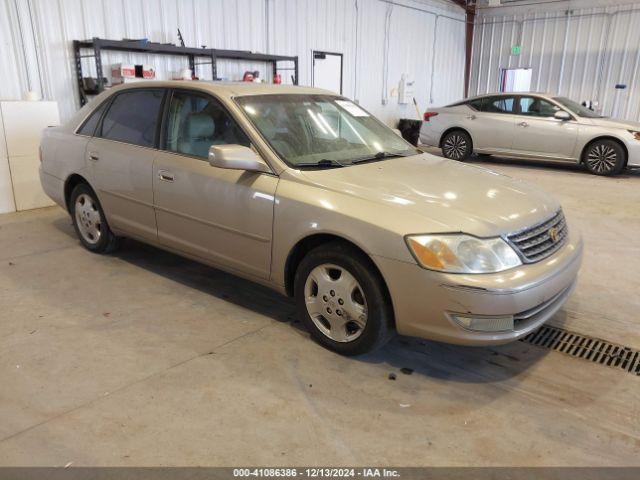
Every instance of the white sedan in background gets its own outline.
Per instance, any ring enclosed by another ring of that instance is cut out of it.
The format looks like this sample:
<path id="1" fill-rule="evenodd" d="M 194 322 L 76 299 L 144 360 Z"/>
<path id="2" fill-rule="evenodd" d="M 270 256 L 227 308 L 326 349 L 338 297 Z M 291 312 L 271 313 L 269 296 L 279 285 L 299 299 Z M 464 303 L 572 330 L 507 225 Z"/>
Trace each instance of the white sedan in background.
<path id="1" fill-rule="evenodd" d="M 481 155 L 497 155 L 522 159 L 558 161 L 583 164 L 592 173 L 599 175 L 617 175 L 627 167 L 640 167 L 640 123 L 613 120 L 598 115 L 594 112 L 567 98 L 537 93 L 500 93 L 480 96 L 426 112 L 420 135 L 420 144 L 440 147 L 446 159 L 465 160 L 473 153 Z"/>

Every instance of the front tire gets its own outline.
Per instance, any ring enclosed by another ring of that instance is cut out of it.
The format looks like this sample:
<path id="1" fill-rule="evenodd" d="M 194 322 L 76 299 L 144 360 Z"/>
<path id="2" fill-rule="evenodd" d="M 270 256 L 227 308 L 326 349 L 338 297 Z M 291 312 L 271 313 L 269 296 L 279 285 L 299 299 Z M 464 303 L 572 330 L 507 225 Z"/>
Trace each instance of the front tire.
<path id="1" fill-rule="evenodd" d="M 341 242 L 333 242 L 314 249 L 303 258 L 296 272 L 294 283 L 294 292 L 298 314 L 313 338 L 323 346 L 340 354 L 350 356 L 374 351 L 387 343 L 393 332 L 393 314 L 382 279 L 367 257 L 354 248 Z"/>
<path id="2" fill-rule="evenodd" d="M 448 133 L 442 138 L 441 145 L 442 152 L 444 157 L 450 159 L 460 161 L 464 161 L 468 159 L 472 152 L 472 140 L 467 132 L 460 130 L 455 130 Z"/>
<path id="3" fill-rule="evenodd" d="M 626 163 L 626 153 L 620 144 L 612 140 L 604 139 L 593 142 L 585 151 L 583 161 L 587 169 L 595 175 L 606 176 L 616 175 L 622 172 Z"/>
<path id="4" fill-rule="evenodd" d="M 102 208 L 94 191 L 86 183 L 81 183 L 75 187 L 71 194 L 69 203 L 70 207 L 70 211 L 75 231 L 84 247 L 88 250 L 95 253 L 109 253 L 115 251 L 119 245 L 119 238 L 114 235 L 108 225 Z"/>

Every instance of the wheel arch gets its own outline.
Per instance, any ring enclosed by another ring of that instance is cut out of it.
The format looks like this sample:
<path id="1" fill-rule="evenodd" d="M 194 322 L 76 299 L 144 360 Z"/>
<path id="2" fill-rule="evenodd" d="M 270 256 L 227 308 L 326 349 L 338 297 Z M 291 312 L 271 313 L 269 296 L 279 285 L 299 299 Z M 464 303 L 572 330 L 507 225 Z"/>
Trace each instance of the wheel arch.
<path id="1" fill-rule="evenodd" d="M 64 186 L 64 196 L 65 206 L 68 212 L 70 210 L 70 198 L 73 191 L 76 186 L 82 183 L 87 184 L 93 191 L 93 189 L 87 179 L 81 175 L 76 173 L 73 173 L 67 177 Z"/>
<path id="2" fill-rule="evenodd" d="M 366 258 L 369 264 L 380 278 L 386 298 L 391 306 L 392 311 L 394 311 L 392 298 L 384 276 L 369 254 L 365 250 L 355 243 L 339 235 L 328 233 L 314 233 L 299 240 L 290 251 L 285 262 L 285 288 L 286 294 L 290 297 L 294 295 L 294 284 L 296 271 L 300 263 L 307 253 L 319 246 L 334 242 L 339 242 L 345 244 L 361 253 L 364 258 Z"/>
<path id="3" fill-rule="evenodd" d="M 620 145 L 624 152 L 625 156 L 624 167 L 626 167 L 628 161 L 629 155 L 628 149 L 623 141 L 616 137 L 611 135 L 600 135 L 588 141 L 582 149 L 579 159 L 579 164 L 584 164 L 585 156 L 588 150 L 595 142 L 603 140 L 610 140 L 615 142 Z"/>
<path id="4" fill-rule="evenodd" d="M 467 134 L 471 140 L 471 149 L 473 152 L 473 146 L 474 144 L 473 137 L 469 131 L 466 128 L 458 126 L 454 126 L 447 129 L 441 134 L 438 146 L 440 148 L 442 148 L 442 143 L 445 136 L 454 131 L 461 131 Z"/>

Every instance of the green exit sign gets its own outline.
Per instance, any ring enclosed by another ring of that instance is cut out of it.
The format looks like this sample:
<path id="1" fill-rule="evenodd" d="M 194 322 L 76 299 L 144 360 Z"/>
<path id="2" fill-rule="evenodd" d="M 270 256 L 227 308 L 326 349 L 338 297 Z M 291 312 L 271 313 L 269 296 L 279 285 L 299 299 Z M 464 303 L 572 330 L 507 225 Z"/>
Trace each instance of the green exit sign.
<path id="1" fill-rule="evenodd" d="M 511 47 L 511 54 L 514 55 L 520 55 L 521 51 L 521 46 L 519 45 L 515 45 Z"/>

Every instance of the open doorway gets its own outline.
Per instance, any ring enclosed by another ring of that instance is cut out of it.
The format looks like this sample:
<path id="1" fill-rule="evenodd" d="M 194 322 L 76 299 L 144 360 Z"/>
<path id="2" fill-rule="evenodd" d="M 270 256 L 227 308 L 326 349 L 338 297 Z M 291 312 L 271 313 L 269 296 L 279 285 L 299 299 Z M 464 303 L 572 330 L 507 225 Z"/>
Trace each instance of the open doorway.
<path id="1" fill-rule="evenodd" d="M 532 68 L 501 68 L 500 75 L 500 92 L 527 92 L 531 90 Z"/>
<path id="2" fill-rule="evenodd" d="M 338 53 L 319 51 L 313 51 L 312 86 L 332 91 L 342 95 L 342 81 L 343 55 Z"/>

